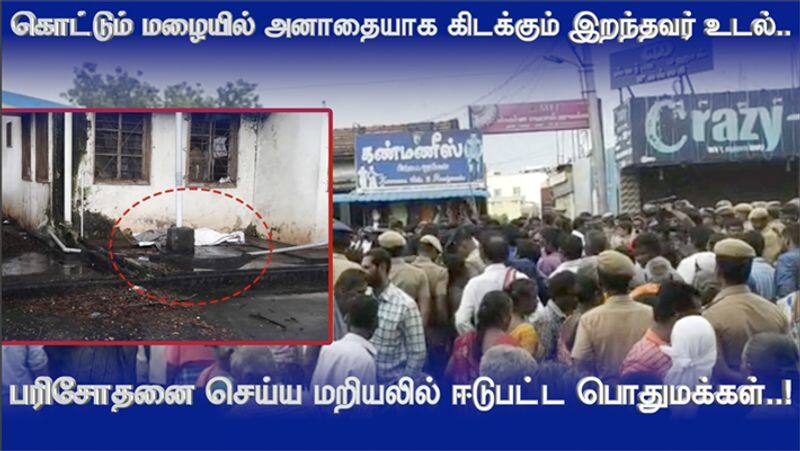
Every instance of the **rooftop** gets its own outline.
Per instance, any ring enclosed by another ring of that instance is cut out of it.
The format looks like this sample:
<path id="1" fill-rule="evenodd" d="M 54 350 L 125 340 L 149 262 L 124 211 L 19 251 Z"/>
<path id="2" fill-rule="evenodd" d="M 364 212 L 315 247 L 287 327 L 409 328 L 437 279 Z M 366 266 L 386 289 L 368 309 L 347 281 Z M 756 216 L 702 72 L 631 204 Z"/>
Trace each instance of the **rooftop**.
<path id="1" fill-rule="evenodd" d="M 2 92 L 2 106 L 6 108 L 67 108 L 71 106 L 69 105 L 55 102 L 39 98 L 4 90 Z"/>
<path id="2" fill-rule="evenodd" d="M 333 138 L 334 142 L 333 153 L 334 157 L 352 157 L 354 154 L 355 135 L 362 134 L 393 133 L 401 132 L 458 130 L 459 126 L 457 118 L 451 120 L 439 122 L 423 122 L 403 124 L 367 126 L 354 126 L 350 128 L 343 128 L 335 129 Z"/>

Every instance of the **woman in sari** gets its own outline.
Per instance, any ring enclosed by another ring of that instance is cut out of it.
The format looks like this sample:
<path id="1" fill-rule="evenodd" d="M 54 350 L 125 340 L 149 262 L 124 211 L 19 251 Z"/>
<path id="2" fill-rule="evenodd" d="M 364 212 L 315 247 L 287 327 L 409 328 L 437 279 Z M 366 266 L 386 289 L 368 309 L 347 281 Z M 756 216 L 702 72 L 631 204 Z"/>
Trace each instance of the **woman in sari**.
<path id="1" fill-rule="evenodd" d="M 445 371 L 445 379 L 454 384 L 470 384 L 478 377 L 481 357 L 491 347 L 503 344 L 507 345 L 518 346 L 518 342 L 506 333 L 510 325 L 512 314 L 512 300 L 504 291 L 491 291 L 485 295 L 479 306 L 476 329 L 458 337 L 454 344 L 454 349 Z"/>

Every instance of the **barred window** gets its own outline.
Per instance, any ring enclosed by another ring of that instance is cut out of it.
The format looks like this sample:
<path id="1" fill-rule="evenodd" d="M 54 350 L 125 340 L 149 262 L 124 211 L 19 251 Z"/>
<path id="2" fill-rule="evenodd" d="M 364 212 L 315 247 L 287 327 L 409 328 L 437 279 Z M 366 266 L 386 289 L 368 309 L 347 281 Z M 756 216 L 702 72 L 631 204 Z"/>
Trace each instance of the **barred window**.
<path id="1" fill-rule="evenodd" d="M 238 142 L 239 116 L 235 114 L 192 113 L 189 117 L 190 122 L 188 167 L 187 174 L 189 182 L 196 183 L 235 184 L 236 180 L 236 167 L 238 148 Z"/>
<path id="2" fill-rule="evenodd" d="M 35 177 L 36 181 L 44 183 L 49 182 L 49 146 L 48 131 L 49 117 L 48 113 L 35 113 L 35 134 L 36 160 Z"/>
<path id="3" fill-rule="evenodd" d="M 141 113 L 96 113 L 94 127 L 95 141 L 95 162 L 94 175 L 96 181 L 112 182 L 117 181 L 146 182 L 148 178 L 150 130 L 150 115 Z"/>
<path id="4" fill-rule="evenodd" d="M 32 129 L 31 124 L 32 114 L 22 114 L 21 119 L 21 176 L 23 180 L 32 181 L 31 162 L 31 135 Z"/>
<path id="5" fill-rule="evenodd" d="M 12 139 L 13 128 L 12 124 L 10 121 L 6 123 L 5 130 L 5 144 L 6 148 L 12 148 L 13 146 L 13 137 Z"/>

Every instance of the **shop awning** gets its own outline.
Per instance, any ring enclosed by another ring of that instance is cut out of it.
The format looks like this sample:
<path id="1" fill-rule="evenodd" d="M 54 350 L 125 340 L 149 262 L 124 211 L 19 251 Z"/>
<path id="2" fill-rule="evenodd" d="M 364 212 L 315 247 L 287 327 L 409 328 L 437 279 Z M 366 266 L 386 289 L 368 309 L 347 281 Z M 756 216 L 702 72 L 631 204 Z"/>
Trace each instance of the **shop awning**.
<path id="1" fill-rule="evenodd" d="M 414 190 L 363 193 L 358 193 L 354 192 L 337 194 L 333 194 L 333 203 L 352 203 L 385 202 L 416 200 L 425 200 L 455 198 L 460 198 L 479 197 L 484 198 L 488 197 L 488 191 L 481 189 L 474 189 L 463 188 L 459 189 Z"/>

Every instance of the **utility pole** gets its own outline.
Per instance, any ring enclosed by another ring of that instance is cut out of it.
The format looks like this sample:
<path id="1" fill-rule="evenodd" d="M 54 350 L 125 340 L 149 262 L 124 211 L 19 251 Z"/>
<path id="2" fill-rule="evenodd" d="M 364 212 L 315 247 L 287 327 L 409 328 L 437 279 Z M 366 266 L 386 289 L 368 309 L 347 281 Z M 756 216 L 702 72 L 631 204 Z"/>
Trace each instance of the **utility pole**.
<path id="1" fill-rule="evenodd" d="M 599 213 L 604 213 L 608 211 L 606 184 L 605 146 L 603 137 L 602 122 L 602 112 L 600 103 L 596 93 L 594 71 L 590 46 L 582 45 L 582 57 L 580 63 L 583 82 L 585 86 L 585 92 L 588 105 L 589 121 L 592 150 L 592 173 L 594 185 L 597 195 Z"/>

